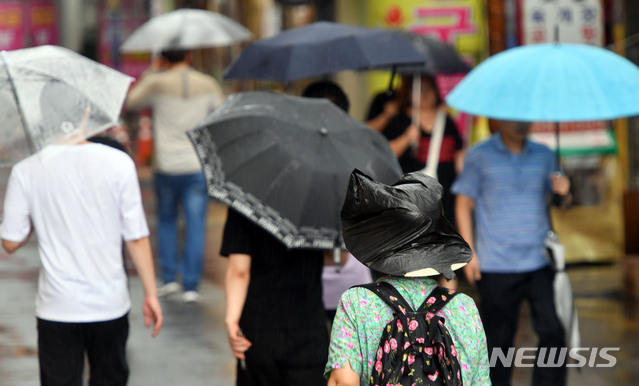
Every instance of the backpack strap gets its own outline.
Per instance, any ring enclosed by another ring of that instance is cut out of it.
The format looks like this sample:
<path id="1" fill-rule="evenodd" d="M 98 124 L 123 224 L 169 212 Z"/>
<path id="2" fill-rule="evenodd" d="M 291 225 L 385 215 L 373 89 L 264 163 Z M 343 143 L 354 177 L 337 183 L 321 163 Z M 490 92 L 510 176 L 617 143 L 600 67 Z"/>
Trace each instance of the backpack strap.
<path id="1" fill-rule="evenodd" d="M 360 287 L 365 288 L 376 294 L 380 298 L 397 314 L 406 314 L 406 312 L 413 312 L 412 308 L 393 285 L 383 281 L 359 285 L 353 287 Z"/>
<path id="2" fill-rule="evenodd" d="M 435 314 L 440 310 L 445 307 L 450 300 L 457 295 L 457 292 L 446 288 L 441 286 L 437 286 L 426 298 L 422 304 L 419 308 L 417 312 L 426 312 Z"/>

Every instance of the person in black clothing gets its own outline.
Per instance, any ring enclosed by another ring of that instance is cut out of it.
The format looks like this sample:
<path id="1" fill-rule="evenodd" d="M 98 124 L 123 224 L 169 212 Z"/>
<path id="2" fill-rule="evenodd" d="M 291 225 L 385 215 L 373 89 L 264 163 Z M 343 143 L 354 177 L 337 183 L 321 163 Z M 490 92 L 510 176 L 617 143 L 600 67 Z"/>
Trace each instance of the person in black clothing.
<path id="1" fill-rule="evenodd" d="M 329 338 L 325 323 L 321 281 L 323 262 L 323 252 L 315 250 L 288 249 L 276 238 L 229 207 L 220 255 L 229 257 L 225 283 L 226 297 L 226 309 L 225 322 L 229 340 L 234 356 L 238 358 L 236 385 L 323 386 L 327 384 L 322 374 L 328 353 Z"/>
<path id="2" fill-rule="evenodd" d="M 412 77 L 403 76 L 401 86 L 394 92 L 386 91 L 378 94 L 371 104 L 367 120 L 367 124 L 374 129 L 380 130 L 387 138 L 393 151 L 396 155 L 404 173 L 408 173 L 424 169 L 427 161 L 431 136 L 437 111 L 443 107 L 443 100 L 440 94 L 434 77 L 425 75 L 421 76 L 421 95 L 419 116 L 419 125 L 413 125 L 412 96 Z M 455 198 L 450 189 L 457 175 L 461 171 L 464 143 L 454 122 L 447 114 L 441 146 L 437 174 L 438 181 L 444 187 L 444 195 L 442 201 L 445 216 L 451 223 L 455 224 L 454 204 Z"/>

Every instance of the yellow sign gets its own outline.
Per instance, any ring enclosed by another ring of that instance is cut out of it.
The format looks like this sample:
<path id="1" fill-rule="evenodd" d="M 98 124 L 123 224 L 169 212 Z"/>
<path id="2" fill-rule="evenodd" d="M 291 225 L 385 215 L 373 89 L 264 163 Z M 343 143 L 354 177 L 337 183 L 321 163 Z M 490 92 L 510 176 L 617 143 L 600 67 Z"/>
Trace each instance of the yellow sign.
<path id="1" fill-rule="evenodd" d="M 368 4 L 368 26 L 390 29 L 402 29 L 411 31 L 417 34 L 433 35 L 454 45 L 460 53 L 472 57 L 476 61 L 483 57 L 487 49 L 486 32 L 487 25 L 484 15 L 484 5 L 482 0 L 405 0 L 400 2 L 395 0 L 376 0 Z"/>

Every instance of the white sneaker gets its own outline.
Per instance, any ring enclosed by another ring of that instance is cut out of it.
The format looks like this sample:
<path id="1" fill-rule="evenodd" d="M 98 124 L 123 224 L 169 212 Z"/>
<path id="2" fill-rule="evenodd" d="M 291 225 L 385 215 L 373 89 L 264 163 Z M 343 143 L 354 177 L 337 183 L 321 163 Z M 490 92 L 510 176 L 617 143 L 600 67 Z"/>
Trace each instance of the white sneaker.
<path id="1" fill-rule="evenodd" d="M 160 286 L 157 291 L 158 295 L 158 297 L 163 297 L 179 292 L 181 288 L 180 284 L 176 282 L 170 282 Z"/>
<path id="2" fill-rule="evenodd" d="M 185 291 L 182 296 L 184 302 L 187 303 L 196 303 L 199 301 L 200 295 L 195 291 Z"/>

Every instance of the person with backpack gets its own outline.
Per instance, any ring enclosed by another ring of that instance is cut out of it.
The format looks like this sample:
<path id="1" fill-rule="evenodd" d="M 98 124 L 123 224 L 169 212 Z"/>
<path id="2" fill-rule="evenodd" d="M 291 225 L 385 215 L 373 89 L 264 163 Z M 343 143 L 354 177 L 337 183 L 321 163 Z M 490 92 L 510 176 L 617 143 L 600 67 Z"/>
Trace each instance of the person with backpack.
<path id="1" fill-rule="evenodd" d="M 394 185 L 380 184 L 356 169 L 352 174 L 341 214 L 343 238 L 349 252 L 365 265 L 383 276 L 371 284 L 351 288 L 342 295 L 332 329 L 328 360 L 324 369 L 329 385 L 430 385 L 434 384 L 459 385 L 490 385 L 487 345 L 482 323 L 475 302 L 468 296 L 440 286 L 431 276 L 442 274 L 449 280 L 454 278 L 454 270 L 464 266 L 472 257 L 471 249 L 454 228 L 443 216 L 442 203 L 443 188 L 436 180 L 419 172 L 408 173 Z"/>

